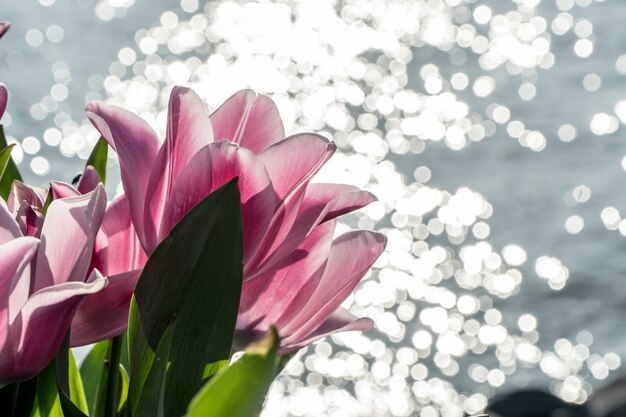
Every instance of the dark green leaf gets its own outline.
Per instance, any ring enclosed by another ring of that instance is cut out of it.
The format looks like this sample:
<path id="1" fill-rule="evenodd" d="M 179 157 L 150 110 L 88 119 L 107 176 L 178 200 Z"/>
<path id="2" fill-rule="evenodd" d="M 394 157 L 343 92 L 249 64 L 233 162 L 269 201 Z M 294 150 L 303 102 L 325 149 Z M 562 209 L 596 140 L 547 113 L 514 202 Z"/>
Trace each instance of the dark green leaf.
<path id="1" fill-rule="evenodd" d="M 166 374 L 172 339 L 174 333 L 175 323 L 173 322 L 166 331 L 156 351 L 152 354 L 145 358 L 149 360 L 149 366 L 145 361 L 142 371 L 149 369 L 143 378 L 142 388 L 131 407 L 133 417 L 164 417 L 164 391 Z M 129 390 L 129 394 L 133 392 Z"/>
<path id="2" fill-rule="evenodd" d="M 32 378 L 32 379 L 19 383 L 6 386 L 0 389 L 0 416 L 21 417 L 29 417 L 33 408 L 37 386 L 37 378 Z"/>
<path id="3" fill-rule="evenodd" d="M 229 359 L 240 298 L 242 281 L 243 236 L 240 200 L 237 178 L 207 196 L 177 224 L 149 258 L 135 291 L 136 309 L 141 317 L 132 325 L 131 356 L 132 369 L 131 388 L 131 404 L 135 404 L 137 395 L 142 391 L 141 378 L 133 382 L 147 351 L 155 352 L 169 325 L 175 321 L 164 395 L 165 416 L 179 416 L 184 414 L 187 405 L 195 393 L 201 388 L 206 376 L 205 369 L 220 369 L 216 365 Z"/>
<path id="4" fill-rule="evenodd" d="M 230 366 L 224 369 L 206 384 L 190 403 L 186 417 L 257 417 L 261 411 L 268 390 L 276 373 L 278 362 L 277 354 L 279 345 L 279 340 L 276 330 L 272 327 L 264 339 L 248 347 L 242 357 Z"/>
<path id="5" fill-rule="evenodd" d="M 87 417 L 87 415 L 80 409 L 77 406 L 63 391 L 59 391 L 59 396 L 61 408 L 63 412 L 65 417 Z"/>
<path id="6" fill-rule="evenodd" d="M 100 138 L 94 147 L 85 165 L 90 165 L 94 167 L 99 175 L 100 179 L 103 184 L 106 182 L 106 171 L 108 152 L 108 144 L 106 140 L 101 136 Z"/>
<path id="7" fill-rule="evenodd" d="M 6 200 L 10 192 L 11 187 L 14 180 L 22 181 L 22 178 L 18 170 L 16 165 L 10 157 L 9 160 L 4 171 L 3 175 L 0 176 L 0 197 Z M 7 148 L 7 143 L 4 134 L 3 129 L 1 124 L 0 126 L 0 149 L 4 149 Z"/>
<path id="8" fill-rule="evenodd" d="M 102 341 L 95 345 L 86 357 L 80 367 L 80 372 L 87 401 L 89 408 L 89 414 L 93 415 L 97 396 L 103 371 L 109 343 L 108 341 Z"/>

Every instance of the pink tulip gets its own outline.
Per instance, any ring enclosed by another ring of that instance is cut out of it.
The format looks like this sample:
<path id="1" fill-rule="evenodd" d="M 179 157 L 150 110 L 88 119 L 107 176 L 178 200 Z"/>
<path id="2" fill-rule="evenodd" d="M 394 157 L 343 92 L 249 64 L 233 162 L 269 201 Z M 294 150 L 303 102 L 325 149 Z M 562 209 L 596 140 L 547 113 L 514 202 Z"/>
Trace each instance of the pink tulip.
<path id="1" fill-rule="evenodd" d="M 1 119 L 5 112 L 8 100 L 8 91 L 6 87 L 3 83 L 0 83 L 0 119 Z"/>
<path id="2" fill-rule="evenodd" d="M 108 280 L 107 288 L 88 296 L 85 302 L 81 303 L 74 317 L 72 324 L 70 346 L 82 346 L 122 334 L 126 331 L 130 301 L 137 281 L 147 260 L 147 256 L 142 248 L 130 219 L 130 213 L 126 196 L 122 195 L 114 200 L 107 208 L 99 231 L 95 241 L 91 268 L 100 271 Z M 59 182 L 50 183 L 54 199 L 79 196 L 83 192 L 89 192 L 94 183 L 99 183 L 99 176 L 93 168 L 88 166 L 79 181 L 78 190 L 67 184 Z"/>
<path id="3" fill-rule="evenodd" d="M 268 97 L 246 90 L 236 93 L 209 117 L 199 97 L 187 88 L 175 87 L 170 98 L 166 140 L 160 145 L 155 133 L 141 118 L 122 109 L 101 103 L 87 105 L 87 116 L 118 154 L 122 180 L 127 200 L 130 219 L 145 253 L 150 254 L 178 221 L 203 198 L 233 178 L 239 177 L 244 233 L 244 293 L 239 326 L 243 333 L 262 331 L 273 322 L 283 325 L 284 346 L 296 347 L 319 335 L 341 329 L 371 327 L 371 321 L 358 321 L 337 309 L 384 248 L 384 236 L 375 233 L 360 231 L 339 239 L 332 245 L 332 231 L 322 234 L 318 229 L 327 230 L 335 217 L 362 207 L 375 200 L 371 194 L 351 186 L 308 183 L 335 151 L 335 145 L 323 137 L 312 133 L 298 134 L 285 138 L 283 126 L 275 105 Z M 247 301 L 263 294 L 265 303 L 285 312 L 297 309 L 318 309 L 317 314 L 308 314 L 313 321 L 303 320 L 287 321 L 276 312 L 269 319 L 262 305 Z M 283 289 L 299 292 L 308 296 L 283 298 Z M 303 249 L 307 244 L 317 246 L 315 256 Z M 309 271 L 311 261 L 324 271 Z M 348 260 L 343 248 L 353 246 Z M 305 268 L 291 273 L 284 272 L 290 268 Z M 326 281 L 343 282 L 339 288 Z M 313 244 L 320 238 L 326 243 Z"/>
<path id="4" fill-rule="evenodd" d="M 0 83 L 0 119 L 1 119 L 6 109 L 6 105 L 8 100 L 8 92 L 4 84 Z M 10 26 L 10 22 L 0 22 L 0 39 L 6 32 Z"/>
<path id="5" fill-rule="evenodd" d="M 45 220 L 37 230 L 27 227 L 11 214 L 28 212 L 27 206 L 36 211 L 40 202 L 36 191 L 29 192 L 25 186 L 19 184 L 13 189 L 10 210 L 4 202 L 0 200 L 0 385 L 17 382 L 33 377 L 42 370 L 55 355 L 67 333 L 74 315 L 81 301 L 89 294 L 96 293 L 106 286 L 107 281 L 95 270 L 87 277 L 95 237 L 103 217 L 107 198 L 101 185 L 93 192 L 82 196 L 57 200 L 50 204 Z M 35 232 L 25 236 L 24 230 Z"/>
<path id="6" fill-rule="evenodd" d="M 6 32 L 7 32 L 10 27 L 10 22 L 0 22 L 0 37 L 1 39 Z"/>

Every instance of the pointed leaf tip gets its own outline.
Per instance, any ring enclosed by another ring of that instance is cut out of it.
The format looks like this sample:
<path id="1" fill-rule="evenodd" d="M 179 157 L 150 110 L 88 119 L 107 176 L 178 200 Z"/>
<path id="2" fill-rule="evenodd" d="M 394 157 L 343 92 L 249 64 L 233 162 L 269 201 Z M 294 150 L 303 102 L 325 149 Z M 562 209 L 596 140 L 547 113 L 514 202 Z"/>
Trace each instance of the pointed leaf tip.
<path id="1" fill-rule="evenodd" d="M 272 325 L 262 339 L 259 340 L 249 345 L 244 351 L 248 354 L 261 355 L 266 356 L 271 353 L 275 353 L 277 347 L 279 343 L 279 336 L 278 331 L 276 327 Z"/>

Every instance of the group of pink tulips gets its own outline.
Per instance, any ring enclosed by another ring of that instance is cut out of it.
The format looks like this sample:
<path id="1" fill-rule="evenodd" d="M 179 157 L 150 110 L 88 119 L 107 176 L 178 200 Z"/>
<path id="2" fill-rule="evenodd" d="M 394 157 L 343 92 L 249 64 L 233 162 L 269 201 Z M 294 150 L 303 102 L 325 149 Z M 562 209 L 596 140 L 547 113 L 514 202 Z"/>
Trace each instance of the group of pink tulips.
<path id="1" fill-rule="evenodd" d="M 286 137 L 276 106 L 271 99 L 248 90 L 238 91 L 210 116 L 200 98 L 189 88 L 175 87 L 170 95 L 166 136 L 162 144 L 145 120 L 123 109 L 102 103 L 89 103 L 86 115 L 102 137 L 76 186 L 54 181 L 45 189 L 22 183 L 0 127 L 0 388 L 0 416 L 250 416 L 258 414 L 269 384 L 291 353 L 333 332 L 371 329 L 371 319 L 358 319 L 340 306 L 384 249 L 386 240 L 382 234 L 360 230 L 335 237 L 335 217 L 359 209 L 376 199 L 369 193 L 348 185 L 310 183 L 313 177 L 333 154 L 336 146 L 319 134 L 305 133 Z M 103 184 L 106 174 L 107 144 L 117 153 L 124 193 L 108 203 Z M 79 371 L 68 348 L 98 342 Z M 0 83 L 0 119 L 7 105 L 8 90 Z M 230 361 L 233 351 L 245 350 L 241 359 Z M 9 26 L 0 24 L 0 38 Z"/>

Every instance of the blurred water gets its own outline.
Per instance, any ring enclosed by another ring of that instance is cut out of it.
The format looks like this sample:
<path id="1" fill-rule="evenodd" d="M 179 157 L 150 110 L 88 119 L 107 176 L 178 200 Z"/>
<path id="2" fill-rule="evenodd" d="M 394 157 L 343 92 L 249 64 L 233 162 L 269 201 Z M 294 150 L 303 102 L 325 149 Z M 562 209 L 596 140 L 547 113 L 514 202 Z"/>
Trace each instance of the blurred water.
<path id="1" fill-rule="evenodd" d="M 626 97 L 622 84 L 626 65 L 615 65 L 624 50 L 626 8 L 619 0 L 415 1 L 275 2 L 249 11 L 233 2 L 216 2 L 206 5 L 187 0 L 178 5 L 168 2 L 28 0 L 0 12 L 14 26 L 0 43 L 1 80 L 11 88 L 11 99 L 5 129 L 27 153 L 20 167 L 32 183 L 71 178 L 79 171 L 84 159 L 98 136 L 84 121 L 82 109 L 86 101 L 104 98 L 140 113 L 161 130 L 168 89 L 174 83 L 192 84 L 213 108 L 237 88 L 249 86 L 274 95 L 291 131 L 308 128 L 334 134 L 344 157 L 325 174 L 372 189 L 384 203 L 351 220 L 363 227 L 403 230 L 370 280 L 351 301 L 354 312 L 375 318 L 378 329 L 368 338 L 339 337 L 310 349 L 289 367 L 275 388 L 268 406 L 275 412 L 286 404 L 293 415 L 315 414 L 315 410 L 342 410 L 347 415 L 406 415 L 432 404 L 443 416 L 480 411 L 484 395 L 529 384 L 548 387 L 569 401 L 583 401 L 594 388 L 619 375 L 611 352 L 626 359 L 626 337 L 619 331 L 626 305 L 622 253 L 626 248 L 626 224 L 618 214 L 626 209 L 623 126 L 624 107 L 615 106 Z M 511 352 L 487 342 L 468 329 L 438 331 L 418 311 L 440 304 L 449 318 L 475 319 L 481 328 L 504 324 Z M 504 64 L 490 70 L 485 58 L 502 28 L 514 27 L 517 22 L 533 23 L 512 32 L 521 43 L 544 38 L 549 48 L 537 42 L 526 68 L 509 63 L 525 59 L 512 53 Z M 463 227 L 445 222 L 440 208 L 463 186 L 477 193 L 464 197 L 459 213 L 474 203 L 483 207 Z M 461 277 L 471 269 L 467 247 L 484 240 L 497 267 L 489 269 L 487 260 L 473 275 L 479 281 L 474 290 Z M 429 190 L 442 199 L 413 219 L 398 204 L 419 189 Z M 513 266 L 524 279 L 497 297 L 489 287 L 489 277 L 504 275 Z M 303 26 L 302 46 L 274 47 L 290 18 Z M 308 101 L 320 87 L 331 86 L 339 91 L 342 82 L 364 94 Z M 429 109 L 426 97 L 443 97 L 425 131 L 405 121 Z M 371 46 L 360 53 L 362 41 L 342 39 L 350 28 L 372 27 Z M 448 352 L 441 335 L 463 333 L 465 349 L 459 356 Z M 511 243 L 523 248 L 527 260 L 519 266 L 507 261 L 502 248 Z M 547 271 L 556 281 L 540 279 L 543 256 L 557 258 L 566 269 Z M 457 302 L 464 293 L 481 302 L 481 310 L 464 312 Z M 519 331 L 518 318 L 527 312 L 537 318 L 537 330 Z M 147 40 L 163 35 L 192 43 L 189 49 L 166 40 L 154 49 Z M 440 125 L 460 127 L 462 138 L 440 135 L 431 132 Z M 516 350 L 521 342 L 537 347 L 542 354 L 531 360 Z M 352 364 L 359 368 L 357 373 L 333 374 L 332 366 Z M 454 114 L 454 101 L 467 104 L 467 114 Z M 432 289 L 449 289 L 455 300 L 451 304 L 439 293 Z M 325 405 L 303 411 L 299 406 L 323 399 Z M 548 358 L 557 358 L 567 371 L 555 371 Z M 457 89 L 462 80 L 453 74 L 465 73 L 470 86 Z M 432 334 L 424 349 L 414 336 Z M 368 167 L 374 174 L 363 181 L 361 168 Z M 395 97 L 389 112 L 382 97 Z M 389 299 L 372 295 L 376 290 L 391 294 Z M 437 244 L 448 255 L 437 259 Z M 413 94 L 403 102 L 397 91 Z M 356 348 L 362 362 L 348 353 Z M 269 64 L 263 60 L 264 54 L 275 56 Z M 403 408 L 398 399 L 412 397 Z M 129 46 L 136 55 L 119 52 Z M 264 37 L 265 29 L 280 35 Z M 442 407 L 449 400 L 459 408 Z M 580 346 L 577 351 L 562 338 Z M 350 40 L 359 45 L 349 52 Z M 334 117 L 324 109 L 338 109 Z M 294 79 L 307 80 L 294 87 Z"/>

